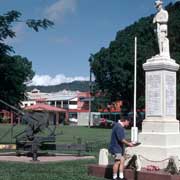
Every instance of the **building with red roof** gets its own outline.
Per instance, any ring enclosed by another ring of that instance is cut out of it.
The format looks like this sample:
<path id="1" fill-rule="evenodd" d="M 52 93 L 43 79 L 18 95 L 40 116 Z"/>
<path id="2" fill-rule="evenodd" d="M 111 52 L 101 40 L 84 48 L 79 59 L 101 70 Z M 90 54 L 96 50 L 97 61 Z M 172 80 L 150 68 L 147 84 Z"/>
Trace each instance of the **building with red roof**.
<path id="1" fill-rule="evenodd" d="M 65 109 L 49 105 L 41 103 L 39 104 L 37 104 L 25 107 L 24 109 L 27 111 L 37 111 L 48 112 L 50 116 L 50 120 L 54 122 L 56 124 L 62 123 L 66 118 L 67 120 L 68 115 L 68 111 Z"/>

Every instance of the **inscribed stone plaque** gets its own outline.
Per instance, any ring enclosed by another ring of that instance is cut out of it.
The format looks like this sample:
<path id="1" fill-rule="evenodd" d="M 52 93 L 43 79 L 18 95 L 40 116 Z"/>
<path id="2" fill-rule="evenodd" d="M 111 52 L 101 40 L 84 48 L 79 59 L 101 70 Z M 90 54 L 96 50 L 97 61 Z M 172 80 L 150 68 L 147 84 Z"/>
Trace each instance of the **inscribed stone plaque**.
<path id="1" fill-rule="evenodd" d="M 165 85 L 166 101 L 166 115 L 169 116 L 176 116 L 176 73 L 174 72 L 169 72 L 167 71 L 165 75 Z"/>
<path id="2" fill-rule="evenodd" d="M 157 72 L 153 71 L 155 72 L 147 72 L 146 75 L 146 112 L 147 116 L 161 116 L 162 114 L 162 110 L 161 99 L 162 101 L 161 92 L 161 86 L 162 82 L 161 77 L 161 72 Z"/>

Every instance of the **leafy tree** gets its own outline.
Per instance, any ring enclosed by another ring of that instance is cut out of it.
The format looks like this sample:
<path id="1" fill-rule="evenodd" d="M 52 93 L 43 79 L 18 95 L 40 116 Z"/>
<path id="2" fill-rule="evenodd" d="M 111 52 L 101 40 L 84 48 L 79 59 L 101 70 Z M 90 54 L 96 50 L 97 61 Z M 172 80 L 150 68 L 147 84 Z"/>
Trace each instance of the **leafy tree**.
<path id="1" fill-rule="evenodd" d="M 149 15 L 151 16 L 142 18 L 138 21 L 122 30 L 117 33 L 115 40 L 110 43 L 108 48 L 101 48 L 101 50 L 94 55 L 94 59 L 91 65 L 95 78 L 96 88 L 105 94 L 109 95 L 111 97 L 111 101 L 116 100 L 123 100 L 125 110 L 128 111 L 132 110 L 133 106 L 133 99 L 134 65 L 134 37 L 137 36 L 138 40 L 138 50 L 137 75 L 137 108 L 144 108 L 145 74 L 142 65 L 149 58 L 158 53 L 158 47 L 157 38 L 154 32 L 155 27 L 152 22 L 154 15 Z M 169 20 L 169 33 L 171 57 L 176 59 L 177 63 L 180 62 L 180 17 L 180 2 L 176 2 L 175 4 L 170 3 L 166 8 L 169 12 L 170 17 Z M 180 89 L 180 74 L 178 71 L 178 89 Z"/>
<path id="2" fill-rule="evenodd" d="M 13 48 L 12 47 L 5 44 L 4 41 L 4 40 L 8 38 L 8 37 L 13 38 L 15 37 L 15 33 L 12 29 L 13 23 L 23 22 L 20 19 L 21 15 L 23 15 L 19 12 L 14 10 L 12 10 L 3 15 L 0 15 L 0 56 L 3 56 L 8 53 L 13 52 Z M 28 20 L 24 22 L 28 25 L 27 26 L 33 29 L 37 32 L 39 31 L 39 28 L 47 29 L 48 27 L 53 25 L 54 23 L 51 21 L 47 19 L 40 20 L 28 19 Z"/>
<path id="3" fill-rule="evenodd" d="M 0 85 L 1 83 L 0 90 L 0 99 L 1 99 L 13 105 L 18 105 L 20 101 L 24 98 L 24 94 L 26 87 L 25 82 L 31 80 L 34 74 L 33 70 L 32 69 L 32 63 L 26 58 L 19 56 L 15 56 L 9 55 L 13 52 L 13 47 L 10 46 L 5 43 L 5 41 L 8 37 L 10 38 L 14 38 L 16 34 L 12 29 L 14 23 L 23 22 L 20 20 L 21 14 L 21 13 L 13 10 L 3 15 L 0 15 Z M 50 21 L 46 19 L 40 20 L 36 20 L 30 19 L 26 21 L 25 22 L 29 28 L 30 27 L 36 31 L 39 31 L 39 28 L 47 29 L 48 27 L 53 25 L 53 22 Z"/>
<path id="4" fill-rule="evenodd" d="M 5 56 L 0 59 L 0 65 L 1 73 L 0 80 L 1 84 L 0 89 L 0 99 L 4 100 L 10 103 L 11 104 L 17 105 L 21 99 L 22 100 L 24 97 L 24 93 L 26 89 L 26 84 L 24 83 L 28 81 L 33 78 L 34 73 L 32 70 L 32 64 L 27 58 L 23 58 L 20 56 Z"/>

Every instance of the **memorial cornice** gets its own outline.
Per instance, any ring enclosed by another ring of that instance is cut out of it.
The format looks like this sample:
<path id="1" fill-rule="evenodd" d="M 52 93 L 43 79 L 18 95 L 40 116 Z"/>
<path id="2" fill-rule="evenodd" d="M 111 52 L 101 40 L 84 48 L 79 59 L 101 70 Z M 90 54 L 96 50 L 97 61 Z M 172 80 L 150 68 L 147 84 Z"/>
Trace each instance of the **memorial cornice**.
<path id="1" fill-rule="evenodd" d="M 178 71 L 179 67 L 179 64 L 176 63 L 175 60 L 174 60 L 170 58 L 166 57 L 154 56 L 156 57 L 152 57 L 152 58 L 147 60 L 146 63 L 143 64 L 143 69 L 146 71 L 159 70 L 163 70 Z"/>

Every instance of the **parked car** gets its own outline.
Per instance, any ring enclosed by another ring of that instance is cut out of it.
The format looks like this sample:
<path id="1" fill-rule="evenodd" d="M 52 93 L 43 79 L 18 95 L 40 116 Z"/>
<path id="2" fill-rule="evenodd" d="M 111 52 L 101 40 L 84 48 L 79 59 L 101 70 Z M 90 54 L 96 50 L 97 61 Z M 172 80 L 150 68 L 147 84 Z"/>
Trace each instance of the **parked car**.
<path id="1" fill-rule="evenodd" d="M 78 121 L 78 119 L 71 117 L 73 118 L 69 118 L 69 124 L 72 125 L 77 125 Z"/>
<path id="2" fill-rule="evenodd" d="M 100 117 L 100 115 L 95 115 L 93 119 L 93 126 L 98 127 L 104 127 L 109 128 L 113 126 L 114 125 L 114 121 L 112 120 Z"/>

